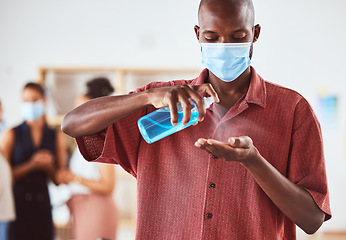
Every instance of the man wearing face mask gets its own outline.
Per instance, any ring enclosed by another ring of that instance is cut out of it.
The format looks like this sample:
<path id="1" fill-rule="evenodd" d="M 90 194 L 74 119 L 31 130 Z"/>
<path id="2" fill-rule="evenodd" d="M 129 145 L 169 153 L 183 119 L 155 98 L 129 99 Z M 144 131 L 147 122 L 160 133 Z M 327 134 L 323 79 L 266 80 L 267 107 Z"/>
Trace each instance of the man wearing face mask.
<path id="1" fill-rule="evenodd" d="M 54 238 L 50 199 L 47 185 L 49 179 L 55 181 L 55 171 L 64 165 L 65 154 L 65 145 L 63 135 L 48 127 L 45 118 L 45 96 L 43 87 L 36 83 L 27 83 L 22 92 L 21 114 L 24 120 L 22 124 L 6 131 L 0 142 L 0 149 L 9 162 L 11 167 L 13 178 L 13 189 L 15 204 L 16 216 L 16 220 L 10 223 L 9 230 L 9 240 L 33 239 L 38 240 L 46 240 Z"/>
<path id="2" fill-rule="evenodd" d="M 202 0 L 199 9 L 199 26 L 195 26 L 195 32 L 202 48 L 202 63 L 206 67 L 196 79 L 166 82 L 153 82 L 124 96 L 114 96 L 90 101 L 65 115 L 62 126 L 63 131 L 76 138 L 81 152 L 87 160 L 119 164 L 137 179 L 138 194 L 136 239 L 296 239 L 295 225 L 310 234 L 316 232 L 324 221 L 331 217 L 320 126 L 308 102 L 296 92 L 263 80 L 250 65 L 253 44 L 258 40 L 261 27 L 254 24 L 254 8 L 251 0 Z M 200 123 L 149 145 L 142 139 L 137 127 L 137 119 L 165 105 L 170 105 L 172 124 L 177 125 L 177 103 L 181 102 L 184 112 L 183 123 L 189 123 L 191 106 L 189 99 L 197 103 Z M 216 103 L 204 111 L 202 98 L 205 94 L 214 97 Z"/>

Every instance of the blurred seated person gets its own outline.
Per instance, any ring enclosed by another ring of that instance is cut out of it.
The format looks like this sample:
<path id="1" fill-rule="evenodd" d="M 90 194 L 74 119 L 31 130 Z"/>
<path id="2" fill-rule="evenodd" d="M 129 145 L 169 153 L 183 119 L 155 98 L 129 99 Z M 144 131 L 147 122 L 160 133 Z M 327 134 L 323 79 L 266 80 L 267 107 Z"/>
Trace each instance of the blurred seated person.
<path id="1" fill-rule="evenodd" d="M 112 240 L 116 238 L 116 227 L 117 221 L 116 212 L 116 208 L 112 193 L 114 189 L 115 181 L 115 170 L 114 165 L 110 165 L 101 163 L 89 163 L 83 158 L 78 149 L 75 149 L 69 163 L 69 169 L 61 170 L 58 175 L 58 182 L 67 184 L 72 197 L 68 200 L 67 204 L 70 210 L 72 219 L 72 229 L 73 239 L 82 240 L 107 239 Z M 97 78 L 87 82 L 87 93 L 79 97 L 76 101 L 76 106 L 80 105 L 89 100 L 100 97 L 110 95 L 114 90 L 107 78 Z"/>
<path id="2" fill-rule="evenodd" d="M 0 142 L 0 148 L 5 158 L 9 159 L 14 181 L 13 189 L 17 219 L 9 225 L 9 240 L 16 240 L 31 239 L 40 240 L 48 240 L 54 238 L 54 232 L 51 209 L 50 199 L 47 185 L 49 180 L 55 181 L 55 174 L 56 170 L 63 166 L 65 161 L 66 153 L 64 138 L 62 133 L 48 127 L 45 116 L 45 95 L 43 87 L 36 83 L 27 83 L 22 92 L 21 114 L 24 120 L 20 125 L 5 132 Z"/>

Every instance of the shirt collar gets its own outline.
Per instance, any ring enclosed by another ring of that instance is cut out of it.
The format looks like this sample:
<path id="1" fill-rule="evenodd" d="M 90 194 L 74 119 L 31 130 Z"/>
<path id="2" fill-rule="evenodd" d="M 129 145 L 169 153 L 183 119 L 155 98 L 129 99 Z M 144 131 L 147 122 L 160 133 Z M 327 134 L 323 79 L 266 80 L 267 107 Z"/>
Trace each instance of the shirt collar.
<path id="1" fill-rule="evenodd" d="M 245 97 L 245 102 L 255 104 L 260 106 L 265 109 L 266 103 L 266 91 L 265 82 L 261 76 L 256 73 L 255 69 L 251 66 L 250 65 L 251 71 L 251 76 L 250 85 L 247 93 Z M 191 84 L 194 85 L 198 85 L 203 84 L 205 83 L 207 78 L 208 78 L 209 72 L 207 68 L 205 68 L 196 79 L 192 80 Z"/>
<path id="2" fill-rule="evenodd" d="M 263 108 L 265 108 L 266 104 L 266 89 L 265 82 L 261 76 L 256 73 L 255 69 L 251 66 L 251 74 L 252 72 L 249 88 L 245 98 L 246 102 L 256 104 L 262 107 Z"/>

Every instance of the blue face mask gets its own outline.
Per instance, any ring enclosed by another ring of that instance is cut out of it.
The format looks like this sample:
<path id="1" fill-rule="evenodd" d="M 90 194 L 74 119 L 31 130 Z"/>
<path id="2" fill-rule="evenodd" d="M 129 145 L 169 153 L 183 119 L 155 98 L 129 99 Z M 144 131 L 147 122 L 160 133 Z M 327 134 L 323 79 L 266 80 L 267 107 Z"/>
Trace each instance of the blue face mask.
<path id="1" fill-rule="evenodd" d="M 23 102 L 21 106 L 21 115 L 24 119 L 28 121 L 32 121 L 37 119 L 43 115 L 45 110 L 44 107 L 43 101 L 39 100 L 33 103 L 29 102 Z"/>
<path id="2" fill-rule="evenodd" d="M 202 51 L 202 64 L 217 77 L 222 80 L 226 82 L 230 82 L 234 80 L 242 74 L 249 66 L 251 62 L 249 57 L 250 49 L 252 42 L 247 42 L 245 43 L 201 43 Z"/>

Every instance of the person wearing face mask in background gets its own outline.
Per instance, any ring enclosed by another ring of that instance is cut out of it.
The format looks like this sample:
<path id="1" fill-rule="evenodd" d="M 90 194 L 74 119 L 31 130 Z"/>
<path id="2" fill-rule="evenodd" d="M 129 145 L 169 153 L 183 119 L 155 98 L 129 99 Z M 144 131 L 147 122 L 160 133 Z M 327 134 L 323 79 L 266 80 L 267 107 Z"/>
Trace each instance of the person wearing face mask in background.
<path id="1" fill-rule="evenodd" d="M 14 182 L 13 189 L 17 219 L 9 226 L 9 240 L 21 240 L 25 239 L 46 240 L 53 239 L 54 231 L 52 219 L 50 200 L 48 189 L 48 180 L 53 180 L 55 183 L 55 172 L 64 165 L 66 154 L 65 144 L 63 134 L 48 127 L 45 118 L 45 96 L 43 87 L 36 83 L 27 83 L 22 92 L 21 114 L 24 120 L 24 122 L 18 126 L 5 132 L 0 142 L 0 148 L 4 155 L 9 161 L 12 171 Z"/>
<path id="2" fill-rule="evenodd" d="M 13 196 L 12 189 L 12 176 L 10 167 L 8 162 L 3 156 L 0 149 L 0 207 L 0 240 L 8 240 L 8 231 L 9 223 L 15 219 L 15 213 Z M 0 126 L 2 125 L 3 117 L 3 111 L 1 101 L 0 102 Z M 0 136 L 3 129 L 0 128 Z"/>
<path id="3" fill-rule="evenodd" d="M 67 189 L 71 195 L 67 203 L 72 219 L 72 229 L 73 239 L 88 240 L 103 239 L 116 240 L 117 214 L 115 203 L 112 195 L 115 183 L 115 170 L 114 165 L 98 163 L 87 163 L 76 147 L 71 157 L 68 168 L 60 170 L 57 175 L 57 182 L 67 184 Z M 76 101 L 76 107 L 89 100 L 110 95 L 114 90 L 107 78 L 96 78 L 87 82 L 87 93 L 79 97 Z"/>
<path id="4" fill-rule="evenodd" d="M 153 82 L 126 95 L 106 97 L 90 101 L 68 113 L 62 123 L 62 131 L 76 138 L 80 151 L 87 160 L 119 164 L 137 179 L 138 194 L 136 239 L 146 240 L 157 239 L 240 239 L 296 239 L 296 225 L 309 234 L 316 232 L 325 221 L 331 218 L 321 130 L 319 123 L 309 103 L 297 92 L 264 80 L 250 64 L 253 45 L 259 38 L 261 27 L 255 24 L 254 7 L 251 0 L 201 0 L 198 14 L 198 23 L 194 29 L 202 50 L 202 63 L 206 67 L 196 79 L 165 82 Z M 199 123 L 148 145 L 141 136 L 137 126 L 137 120 L 158 108 L 169 105 L 172 125 L 176 125 L 178 120 L 177 105 L 179 101 L 184 110 L 183 124 L 189 123 L 191 106 L 189 98 L 195 102 L 199 111 Z M 202 99 L 206 95 L 214 96 L 215 103 L 205 111 Z"/>

